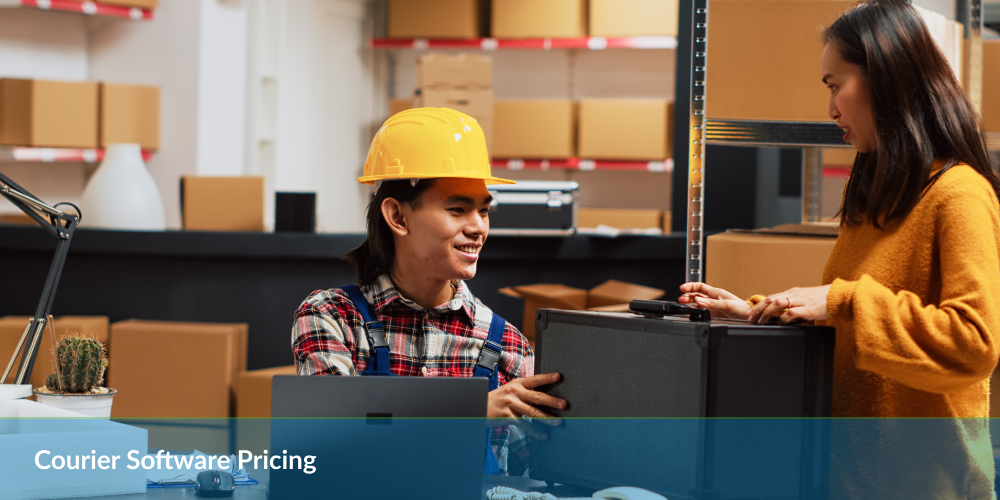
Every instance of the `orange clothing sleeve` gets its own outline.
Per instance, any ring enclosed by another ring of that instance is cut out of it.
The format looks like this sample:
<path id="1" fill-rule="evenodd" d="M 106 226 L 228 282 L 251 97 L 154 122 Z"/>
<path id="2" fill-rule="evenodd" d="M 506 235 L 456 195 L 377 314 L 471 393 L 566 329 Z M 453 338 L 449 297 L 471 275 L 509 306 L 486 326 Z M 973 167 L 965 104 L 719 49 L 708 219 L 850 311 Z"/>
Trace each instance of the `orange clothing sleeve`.
<path id="1" fill-rule="evenodd" d="M 831 324 L 853 323 L 853 338 L 837 340 L 851 342 L 856 368 L 872 372 L 918 390 L 939 393 L 947 393 L 968 387 L 991 376 L 1000 355 L 995 336 L 1000 329 L 1000 246 L 994 229 L 998 224 L 997 200 L 992 192 L 953 193 L 934 208 L 940 268 L 932 271 L 940 281 L 940 297 L 933 297 L 925 303 L 918 294 L 906 290 L 894 291 L 866 274 L 853 281 L 838 279 L 833 281 L 827 300 Z M 893 252 L 894 248 L 883 248 L 883 252 Z"/>

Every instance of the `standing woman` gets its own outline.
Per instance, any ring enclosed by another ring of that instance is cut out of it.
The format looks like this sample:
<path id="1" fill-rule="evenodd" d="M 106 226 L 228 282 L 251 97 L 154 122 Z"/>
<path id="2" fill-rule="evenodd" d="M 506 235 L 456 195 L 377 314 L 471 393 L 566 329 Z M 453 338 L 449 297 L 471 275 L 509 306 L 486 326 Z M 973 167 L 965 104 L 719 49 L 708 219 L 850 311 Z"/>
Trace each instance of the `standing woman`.
<path id="1" fill-rule="evenodd" d="M 824 286 L 792 289 L 752 304 L 725 291 L 700 283 L 683 284 L 681 302 L 696 303 L 718 315 L 763 323 L 774 314 L 783 321 L 811 321 L 836 327 L 833 397 L 834 417 L 888 417 L 892 419 L 835 421 L 831 475 L 834 496 L 868 498 L 993 498 L 994 466 L 988 426 L 990 378 L 1000 356 L 1000 202 L 1000 181 L 990 166 L 978 116 L 918 14 L 905 0 L 868 0 L 848 11 L 825 31 L 821 78 L 830 90 L 829 113 L 858 152 L 843 198 L 839 238 L 823 273 Z M 938 420 L 904 420 L 900 417 L 934 417 Z"/>

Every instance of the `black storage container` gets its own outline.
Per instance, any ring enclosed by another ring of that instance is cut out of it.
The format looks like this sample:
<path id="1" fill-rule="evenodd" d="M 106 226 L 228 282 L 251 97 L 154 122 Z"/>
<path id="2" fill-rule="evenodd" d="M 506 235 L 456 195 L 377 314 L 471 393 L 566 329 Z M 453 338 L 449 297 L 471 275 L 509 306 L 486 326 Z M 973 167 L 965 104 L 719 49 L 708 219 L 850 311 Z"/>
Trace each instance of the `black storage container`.
<path id="1" fill-rule="evenodd" d="M 626 484 L 660 492 L 672 500 L 683 498 L 727 499 L 748 498 L 825 498 L 829 449 L 828 420 L 811 417 L 830 417 L 834 328 L 813 326 L 752 325 L 744 321 L 726 320 L 697 321 L 682 317 L 653 317 L 636 314 L 541 309 L 536 314 L 535 373 L 560 372 L 563 378 L 545 391 L 569 401 L 569 408 L 556 414 L 566 418 L 563 426 L 553 429 L 549 440 L 533 442 L 531 477 L 595 489 Z"/>
<path id="2" fill-rule="evenodd" d="M 571 234 L 575 232 L 578 183 L 569 181 L 520 181 L 512 185 L 492 185 L 487 187 L 494 199 L 490 209 L 490 226 L 492 234 L 527 234 L 548 235 Z"/>

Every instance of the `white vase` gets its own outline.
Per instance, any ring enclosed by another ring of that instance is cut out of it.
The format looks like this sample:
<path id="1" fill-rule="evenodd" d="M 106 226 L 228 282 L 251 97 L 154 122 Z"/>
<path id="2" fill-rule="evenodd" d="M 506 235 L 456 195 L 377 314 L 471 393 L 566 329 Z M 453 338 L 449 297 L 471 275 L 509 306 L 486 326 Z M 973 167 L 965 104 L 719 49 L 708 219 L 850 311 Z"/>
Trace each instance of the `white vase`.
<path id="1" fill-rule="evenodd" d="M 81 227 L 90 228 L 161 231 L 166 229 L 165 213 L 159 191 L 142 158 L 140 146 L 136 144 L 108 144 L 103 161 L 91 177 L 84 190 L 81 204 L 82 218 Z"/>

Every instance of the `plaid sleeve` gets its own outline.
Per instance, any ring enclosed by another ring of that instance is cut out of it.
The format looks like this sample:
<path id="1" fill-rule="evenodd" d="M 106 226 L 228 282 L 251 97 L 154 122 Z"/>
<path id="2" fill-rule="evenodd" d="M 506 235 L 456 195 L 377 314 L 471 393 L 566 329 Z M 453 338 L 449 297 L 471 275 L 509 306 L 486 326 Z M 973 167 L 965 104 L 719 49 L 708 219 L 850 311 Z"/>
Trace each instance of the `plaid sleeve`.
<path id="1" fill-rule="evenodd" d="M 298 375 L 356 375 L 354 361 L 357 350 L 355 336 L 347 330 L 342 314 L 342 297 L 329 290 L 315 292 L 306 299 L 296 312 L 291 337 L 293 354 Z"/>
<path id="2" fill-rule="evenodd" d="M 511 324 L 507 321 L 502 343 L 503 352 L 499 365 L 498 382 L 501 386 L 516 378 L 531 377 L 534 373 L 534 353 L 526 338 Z"/>

